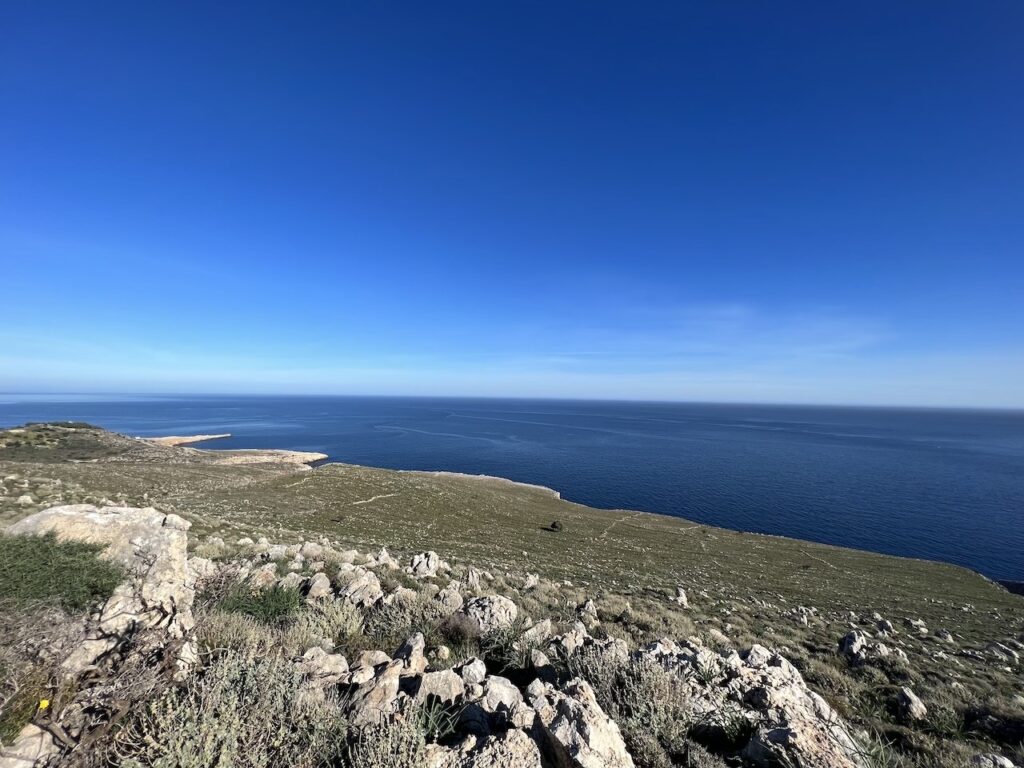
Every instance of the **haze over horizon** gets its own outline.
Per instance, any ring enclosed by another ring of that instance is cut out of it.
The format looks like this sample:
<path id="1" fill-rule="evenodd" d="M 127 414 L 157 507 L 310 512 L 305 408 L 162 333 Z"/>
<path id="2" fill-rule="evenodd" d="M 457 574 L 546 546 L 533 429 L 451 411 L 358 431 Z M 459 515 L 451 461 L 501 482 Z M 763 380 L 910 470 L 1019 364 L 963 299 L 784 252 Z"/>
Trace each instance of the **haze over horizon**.
<path id="1" fill-rule="evenodd" d="M 1024 5 L 1008 1 L 977 5 L 921 2 L 828 7 L 815 3 L 610 6 L 589 3 L 493 5 L 339 4 L 148 6 L 130 3 L 9 5 L 1 9 L 0 80 L 0 258 L 6 310 L 0 328 L 0 392 L 267 393 L 485 396 L 1024 408 Z"/>

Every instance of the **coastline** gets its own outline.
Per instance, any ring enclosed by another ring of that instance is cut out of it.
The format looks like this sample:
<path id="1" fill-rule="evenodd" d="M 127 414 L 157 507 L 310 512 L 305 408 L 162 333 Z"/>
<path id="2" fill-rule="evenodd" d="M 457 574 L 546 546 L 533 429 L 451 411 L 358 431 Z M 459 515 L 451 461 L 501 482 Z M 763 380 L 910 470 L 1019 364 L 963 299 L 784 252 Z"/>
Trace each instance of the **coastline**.
<path id="1" fill-rule="evenodd" d="M 229 438 L 233 435 L 229 433 L 224 433 L 220 434 L 202 434 L 186 436 L 177 435 L 150 437 L 138 437 L 137 439 L 160 445 L 175 447 L 188 445 L 197 443 Z"/>
<path id="2" fill-rule="evenodd" d="M 284 449 L 220 449 L 192 448 L 186 447 L 192 444 L 231 437 L 230 433 L 217 434 L 181 435 L 157 437 L 135 437 L 139 440 L 162 446 L 193 451 L 216 457 L 215 463 L 221 465 L 248 465 L 266 463 L 277 463 L 292 464 L 304 470 L 312 469 L 314 465 L 326 460 L 330 457 L 325 453 Z"/>
<path id="3" fill-rule="evenodd" d="M 560 492 L 547 486 L 522 482 L 499 476 L 456 472 L 452 471 L 436 470 L 393 470 L 399 472 L 426 475 L 442 478 L 447 477 L 468 479 L 488 483 L 513 486 L 531 490 L 541 491 L 557 499 L 562 499 Z"/>

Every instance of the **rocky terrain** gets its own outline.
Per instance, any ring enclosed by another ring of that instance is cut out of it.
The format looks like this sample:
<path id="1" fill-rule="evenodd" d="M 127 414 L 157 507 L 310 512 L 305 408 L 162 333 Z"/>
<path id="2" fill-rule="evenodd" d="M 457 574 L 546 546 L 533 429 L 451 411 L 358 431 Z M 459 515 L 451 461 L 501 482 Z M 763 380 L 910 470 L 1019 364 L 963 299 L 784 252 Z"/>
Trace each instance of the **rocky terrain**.
<path id="1" fill-rule="evenodd" d="M 0 656 L 0 768 L 40 765 L 207 766 L 530 766 L 560 768 L 703 766 L 1010 766 L 1024 764 L 1023 602 L 997 586 L 963 569 L 697 526 L 677 518 L 579 507 L 544 489 L 440 474 L 392 472 L 340 465 L 298 469 L 292 460 L 160 445 L 77 425 L 41 425 L 0 433 L 0 516 L 11 553 L 25 537 L 43 537 L 54 550 L 84 541 L 123 575 L 82 611 L 38 599 L 29 603 L 0 599 L 3 652 Z M 0 584 L 17 584 L 18 561 L 13 555 L 0 565 Z M 70 572 L 53 581 L 57 591 L 76 579 Z"/>

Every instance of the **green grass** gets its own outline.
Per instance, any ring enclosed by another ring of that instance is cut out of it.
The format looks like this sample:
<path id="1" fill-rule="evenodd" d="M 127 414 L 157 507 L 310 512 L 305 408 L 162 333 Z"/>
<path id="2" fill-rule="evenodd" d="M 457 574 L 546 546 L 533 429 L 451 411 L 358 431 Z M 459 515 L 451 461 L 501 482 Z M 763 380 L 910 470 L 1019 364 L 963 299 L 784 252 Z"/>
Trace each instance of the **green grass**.
<path id="1" fill-rule="evenodd" d="M 254 591 L 240 584 L 224 598 L 220 607 L 224 610 L 249 616 L 264 624 L 281 624 L 292 618 L 303 604 L 302 598 L 297 590 L 284 588 L 277 585 L 261 591 Z"/>
<path id="2" fill-rule="evenodd" d="M 0 599 L 11 603 L 19 609 L 38 603 L 56 603 L 69 612 L 80 612 L 109 597 L 115 587 L 125 579 L 123 569 L 98 557 L 102 547 L 78 542 L 58 542 L 53 533 L 42 536 L 18 536 L 0 535 Z"/>

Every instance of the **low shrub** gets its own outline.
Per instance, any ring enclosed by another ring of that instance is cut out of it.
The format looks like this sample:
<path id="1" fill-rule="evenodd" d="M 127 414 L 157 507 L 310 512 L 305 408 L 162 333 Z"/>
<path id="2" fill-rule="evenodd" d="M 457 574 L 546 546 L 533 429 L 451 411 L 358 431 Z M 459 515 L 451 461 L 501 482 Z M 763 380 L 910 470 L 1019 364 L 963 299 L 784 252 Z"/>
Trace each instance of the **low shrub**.
<path id="1" fill-rule="evenodd" d="M 116 734 L 114 752 L 123 767 L 164 766 L 178 768 L 205 768 L 216 765 L 237 768 L 277 768 L 281 766 L 312 768 L 330 765 L 344 752 L 348 729 L 332 702 L 314 699 L 303 691 L 301 679 L 287 660 L 274 656 L 259 658 L 232 652 L 221 655 L 205 669 L 193 673 L 182 687 L 168 691 Z"/>
<path id="2" fill-rule="evenodd" d="M 267 589 L 255 591 L 244 585 L 238 585 L 229 592 L 220 605 L 223 610 L 249 616 L 264 624 L 281 624 L 291 619 L 303 604 L 303 599 L 297 590 L 284 588 L 277 584 Z"/>
<path id="3" fill-rule="evenodd" d="M 102 546 L 71 541 L 60 543 L 52 532 L 41 536 L 13 536 L 0 534 L 0 599 L 21 608 L 41 603 L 53 603 L 72 613 L 81 612 L 108 598 L 116 587 L 126 578 L 122 568 L 99 557 Z"/>
<path id="4" fill-rule="evenodd" d="M 691 725 L 689 699 L 684 681 L 652 660 L 640 658 L 624 658 L 594 649 L 580 652 L 568 657 L 569 673 L 583 678 L 591 684 L 600 705 L 619 726 L 630 752 L 644 757 L 638 764 L 646 768 L 658 768 L 673 764 L 673 758 L 687 754 L 687 736 Z"/>

